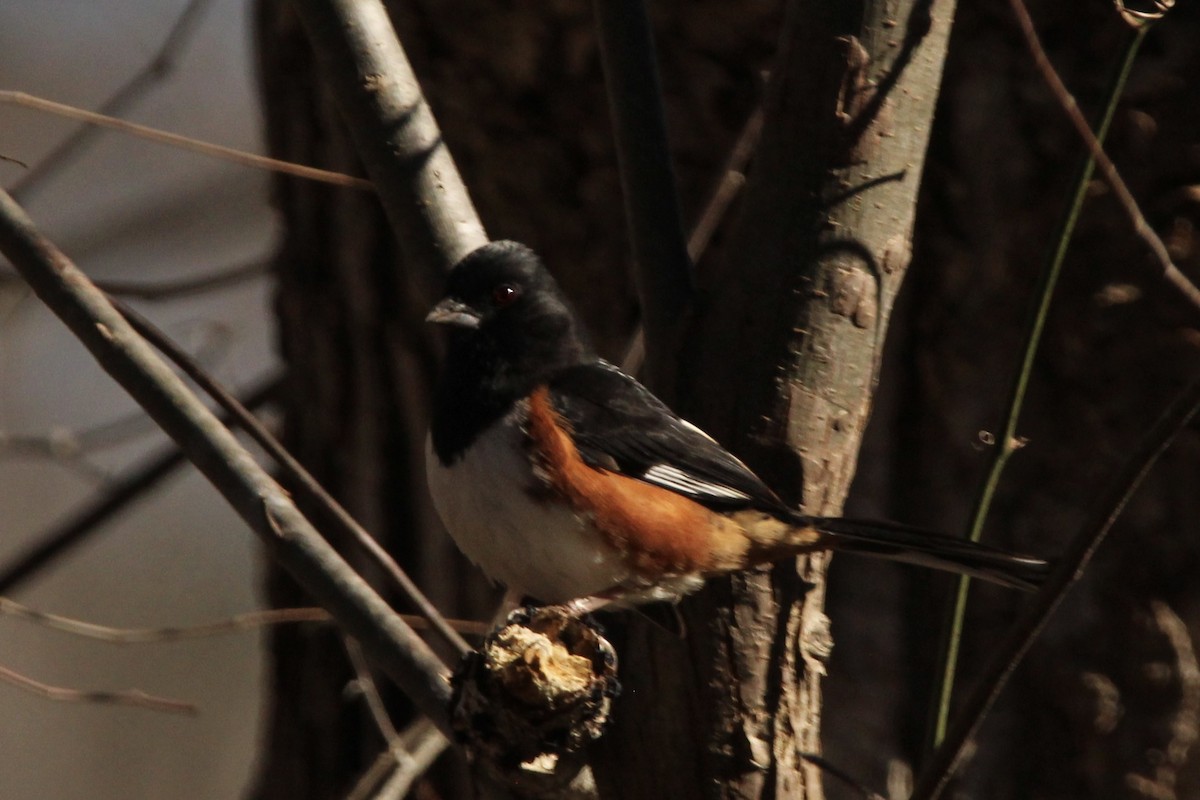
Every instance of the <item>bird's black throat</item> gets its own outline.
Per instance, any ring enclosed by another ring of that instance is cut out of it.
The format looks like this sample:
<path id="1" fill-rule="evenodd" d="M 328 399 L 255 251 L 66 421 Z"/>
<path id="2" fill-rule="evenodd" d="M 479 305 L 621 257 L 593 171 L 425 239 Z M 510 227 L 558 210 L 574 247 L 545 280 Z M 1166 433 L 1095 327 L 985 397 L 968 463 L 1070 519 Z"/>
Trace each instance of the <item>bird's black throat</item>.
<path id="1" fill-rule="evenodd" d="M 433 450 L 442 464 L 448 466 L 458 460 L 466 449 L 487 429 L 502 418 L 520 401 L 562 369 L 599 360 L 570 316 L 554 314 L 526 320 L 524 326 L 486 325 L 477 330 L 456 330 L 451 333 L 444 369 L 436 394 L 431 430 Z"/>

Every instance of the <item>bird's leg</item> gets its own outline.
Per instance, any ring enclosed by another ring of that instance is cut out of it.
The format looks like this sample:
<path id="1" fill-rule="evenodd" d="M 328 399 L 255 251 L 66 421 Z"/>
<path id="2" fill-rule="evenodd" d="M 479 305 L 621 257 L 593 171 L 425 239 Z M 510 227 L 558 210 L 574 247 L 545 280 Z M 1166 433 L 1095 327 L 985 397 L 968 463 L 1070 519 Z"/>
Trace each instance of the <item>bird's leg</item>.
<path id="1" fill-rule="evenodd" d="M 512 612 L 521 607 L 522 608 L 524 596 L 521 592 L 507 588 L 490 622 L 490 628 L 495 629 L 503 626 Z"/>
<path id="2" fill-rule="evenodd" d="M 606 592 L 596 595 L 573 599 L 561 605 L 567 612 L 569 616 L 576 618 L 593 613 L 609 605 L 615 601 L 615 596 L 608 596 Z"/>

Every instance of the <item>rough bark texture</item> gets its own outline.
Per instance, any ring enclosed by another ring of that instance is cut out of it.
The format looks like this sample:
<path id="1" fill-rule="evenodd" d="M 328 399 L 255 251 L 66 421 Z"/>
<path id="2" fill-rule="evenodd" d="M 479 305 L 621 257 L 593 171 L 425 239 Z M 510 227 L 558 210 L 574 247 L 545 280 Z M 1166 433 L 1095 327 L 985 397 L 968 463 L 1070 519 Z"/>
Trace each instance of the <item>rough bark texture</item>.
<path id="1" fill-rule="evenodd" d="M 422 451 L 429 386 L 436 359 L 420 323 L 429 299 L 412 290 L 377 205 L 369 195 L 280 180 L 275 198 L 286 224 L 278 262 L 281 348 L 293 374 L 288 411 L 288 445 L 364 524 L 388 545 L 442 609 L 486 619 L 485 587 L 442 532 L 426 500 Z M 581 306 L 602 353 L 619 359 L 637 317 L 626 272 L 623 218 L 590 4 L 583 0 L 507 8 L 465 0 L 393 3 L 392 16 L 491 235 L 523 240 L 540 251 Z M 757 73 L 770 49 L 775 9 L 764 3 L 733 10 L 718 2 L 657 8 L 668 104 L 687 207 L 695 209 L 754 101 Z M 256 797 L 341 797 L 382 745 L 362 706 L 343 692 L 351 674 L 339 642 L 331 633 L 282 629 L 273 634 L 272 698 Z M 277 157 L 354 172 L 358 165 L 334 104 L 316 75 L 303 33 L 282 1 L 260 1 L 258 34 L 269 146 Z M 269 569 L 268 595 L 278 605 L 304 603 L 289 581 Z M 446 796 L 465 796 L 461 784 L 444 789 Z"/>
<path id="2" fill-rule="evenodd" d="M 426 411 L 436 357 L 420 325 L 426 300 L 408 287 L 380 208 L 372 194 L 280 179 L 274 198 L 288 224 L 277 261 L 280 347 L 289 368 L 286 444 L 333 494 L 392 551 L 441 609 L 467 615 L 486 615 L 486 591 L 440 530 L 423 496 L 423 451 Z M 328 629 L 278 628 L 272 634 L 274 692 L 260 777 L 253 796 L 265 798 L 342 797 L 383 744 L 361 700 L 346 695 L 346 683 L 353 678 L 340 637 Z M 273 3 L 260 7 L 261 63 L 269 143 L 275 156 L 353 173 L 361 171 L 333 103 L 315 75 L 309 51 L 294 17 Z M 267 591 L 270 602 L 284 607 L 307 603 L 294 584 L 275 568 L 267 569 Z M 361 554 L 350 549 L 350 558 L 375 579 Z"/>
<path id="3" fill-rule="evenodd" d="M 987 458 L 976 432 L 995 427 L 1029 287 L 1040 266 L 1080 148 L 1030 67 L 1003 0 L 979 0 L 959 8 L 918 219 L 914 264 L 892 325 L 877 410 L 861 457 L 852 511 L 960 530 Z M 1197 469 L 1200 444 L 1194 437 L 1173 450 L 1102 557 L 985 730 L 964 786 L 976 798 L 1185 797 L 1200 794 L 1200 773 L 1188 747 L 1196 729 L 1194 664 L 1186 646 L 1200 624 Z M 576 0 L 506 6 L 472 0 L 410 0 L 393 8 L 401 35 L 492 236 L 518 238 L 542 251 L 582 309 L 606 356 L 619 357 L 637 315 L 626 276 L 622 210 L 588 2 Z M 364 196 L 287 182 L 278 196 L 287 223 L 281 265 L 282 341 L 296 372 L 291 443 L 370 526 L 391 541 L 438 601 L 470 593 L 453 570 L 458 557 L 428 522 L 417 451 L 432 355 L 416 336 L 423 299 L 406 294 L 379 213 Z M 1072 255 L 1022 431 L 1032 442 L 1013 459 L 988 539 L 1048 554 L 1081 517 L 1100 480 L 1200 359 L 1196 317 L 1142 271 L 1143 255 L 1121 215 L 1097 187 Z M 736 631 L 747 640 L 811 575 L 788 565 L 722 585 L 689 612 L 700 637 L 662 643 L 653 629 L 630 631 L 621 658 L 642 660 L 658 688 L 631 686 L 625 697 L 650 708 L 619 735 L 628 780 L 666 762 L 693 777 L 653 796 L 690 796 L 699 775 L 729 774 L 744 791 L 791 792 L 791 773 L 732 770 L 756 758 L 795 757 L 789 738 L 758 739 L 777 703 L 762 704 L 763 685 L 804 661 L 797 631 L 825 624 L 818 604 L 766 626 L 766 645 L 730 646 Z M 830 587 L 835 649 L 826 686 L 823 740 L 828 758 L 872 787 L 883 789 L 889 760 L 912 762 L 918 756 L 944 579 L 863 559 L 837 558 Z M 651 3 L 685 211 L 692 217 L 759 91 L 781 25 L 778 5 L 754 0 Z M 1188 273 L 1197 277 L 1200 162 L 1200 4 L 1180 4 L 1147 42 L 1111 140 L 1118 165 Z M 380 746 L 359 704 L 342 693 L 349 672 L 337 641 L 314 632 L 279 633 L 272 715 L 258 797 L 338 797 Z M 770 373 L 761 397 L 730 378 L 694 372 L 705 388 L 732 387 L 744 405 L 686 409 L 786 489 L 818 511 L 835 496 L 854 464 L 812 462 L 755 443 L 809 425 L 840 437 L 858 436 L 865 407 L 847 399 L 799 393 L 775 431 L 753 421 L 782 407 Z M 301 39 L 273 0 L 260 0 L 268 124 L 275 154 L 333 168 L 354 163 L 331 104 L 321 96 Z M 848 280 L 849 291 L 814 305 L 813 317 L 786 318 L 814 336 L 785 342 L 734 329 L 733 365 L 765 351 L 813 345 L 820 330 L 837 330 L 826 364 L 869 347 L 890 303 L 886 254 L 907 252 L 869 238 L 864 249 L 827 246 L 848 237 L 827 229 L 815 265 Z M 1125 33 L 1106 2 L 1078 3 L 1030 2 L 1052 56 L 1087 110 L 1092 108 Z M 688 731 L 711 721 L 715 696 L 739 703 L 727 684 L 703 685 L 683 663 L 732 663 L 740 676 L 761 668 L 764 649 L 774 672 L 747 685 L 748 723 L 693 748 L 690 737 L 666 738 L 651 724 L 674 711 Z M 711 303 L 732 312 L 723 277 L 753 268 L 746 238 L 720 234 L 701 267 Z M 1019 597 L 981 588 L 976 593 L 964 681 Z M 838 173 L 850 186 L 903 168 L 905 180 L 876 186 L 836 206 L 843 214 L 873 213 L 875 194 L 909 186 L 921 166 Z M 792 693 L 775 721 L 790 734 L 800 696 Z M 831 53 L 827 69 L 844 75 L 853 47 Z M 903 42 L 907 21 L 899 14 L 884 40 Z M 754 592 L 769 582 L 793 587 L 767 599 Z M 843 377 L 858 387 L 869 373 L 860 362 Z M 757 600 L 718 613 L 733 595 Z M 727 436 L 744 423 L 757 440 Z M 798 287 L 768 284 L 777 300 Z M 277 580 L 273 596 L 292 602 Z"/>
<path id="4" fill-rule="evenodd" d="M 737 451 L 776 488 L 814 513 L 837 514 L 848 489 L 870 403 L 876 354 L 890 307 L 907 263 L 915 201 L 954 3 L 868 4 L 865 15 L 835 4 L 798 2 L 790 5 L 767 99 L 765 129 L 742 210 L 724 261 L 702 276 L 703 295 L 683 367 L 681 407 L 689 416 Z M 820 782 L 802 764 L 798 753 L 819 751 L 820 679 L 831 644 L 822 607 L 824 558 L 817 557 L 737 577 L 683 604 L 689 634 L 683 644 L 634 621 L 622 651 L 626 693 L 618 709 L 618 727 L 604 743 L 596 778 L 611 796 L 820 797 Z"/>

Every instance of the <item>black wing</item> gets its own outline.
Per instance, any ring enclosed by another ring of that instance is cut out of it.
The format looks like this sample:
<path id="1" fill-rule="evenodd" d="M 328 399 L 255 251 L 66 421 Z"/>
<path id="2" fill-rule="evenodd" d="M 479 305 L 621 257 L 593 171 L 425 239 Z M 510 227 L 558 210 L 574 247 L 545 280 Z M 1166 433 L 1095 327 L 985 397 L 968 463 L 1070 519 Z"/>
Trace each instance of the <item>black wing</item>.
<path id="1" fill-rule="evenodd" d="M 617 472 L 666 488 L 714 508 L 757 507 L 772 511 L 788 513 L 779 498 L 747 467 L 699 429 L 676 416 L 645 387 L 610 364 L 602 361 L 563 369 L 548 384 L 553 405 L 569 426 L 571 436 L 583 460 L 591 466 Z"/>

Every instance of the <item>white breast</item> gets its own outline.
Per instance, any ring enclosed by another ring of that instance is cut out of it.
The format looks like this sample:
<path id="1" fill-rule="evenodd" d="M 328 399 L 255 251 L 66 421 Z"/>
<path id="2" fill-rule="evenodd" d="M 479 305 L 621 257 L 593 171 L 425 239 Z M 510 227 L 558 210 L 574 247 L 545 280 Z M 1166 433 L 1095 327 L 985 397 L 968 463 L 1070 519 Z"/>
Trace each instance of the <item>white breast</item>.
<path id="1" fill-rule="evenodd" d="M 529 463 L 522 424 L 526 414 L 525 404 L 519 404 L 515 410 L 483 433 L 459 460 L 449 467 L 443 466 L 427 441 L 427 473 L 431 496 L 447 530 L 463 552 L 491 578 L 545 603 L 560 603 L 630 583 L 635 578 L 616 553 L 587 522 L 562 505 L 546 498 Z"/>

